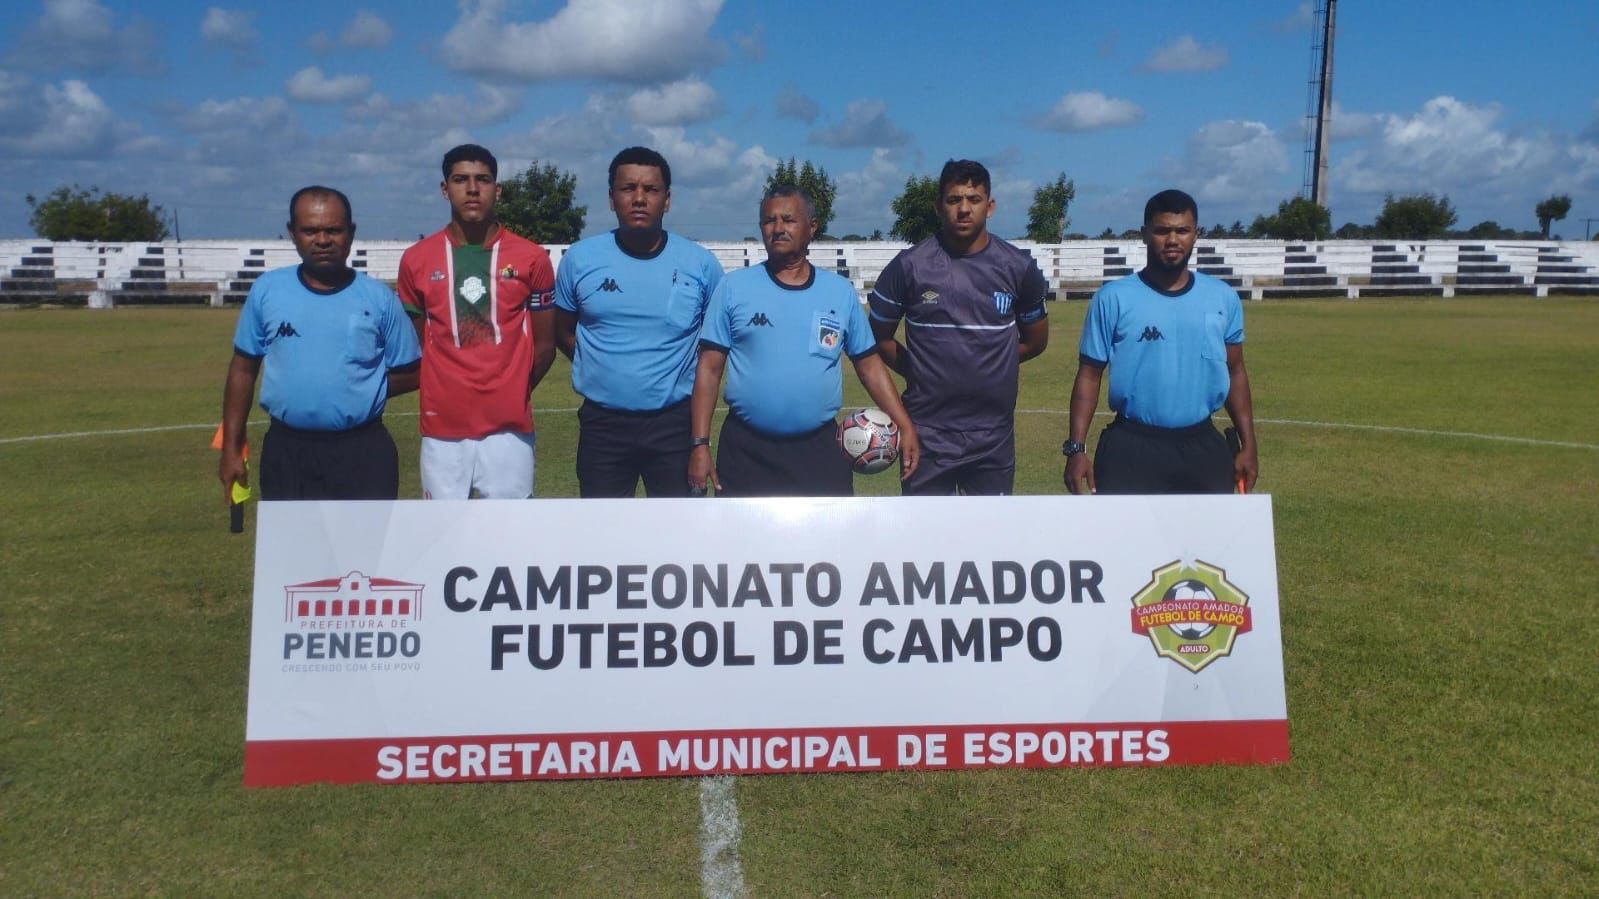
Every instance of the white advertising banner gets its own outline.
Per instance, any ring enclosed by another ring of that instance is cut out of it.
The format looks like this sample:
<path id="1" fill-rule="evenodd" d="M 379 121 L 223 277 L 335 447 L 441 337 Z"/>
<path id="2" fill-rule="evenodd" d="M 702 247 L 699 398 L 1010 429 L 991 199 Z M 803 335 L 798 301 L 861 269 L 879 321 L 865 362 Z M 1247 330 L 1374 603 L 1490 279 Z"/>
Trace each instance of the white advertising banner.
<path id="1" fill-rule="evenodd" d="M 323 781 L 396 783 L 867 770 L 1283 762 L 1289 755 L 1271 505 L 1267 496 L 1103 497 L 936 497 L 932 498 L 445 501 L 262 503 L 258 519 L 245 772 L 247 786 Z"/>

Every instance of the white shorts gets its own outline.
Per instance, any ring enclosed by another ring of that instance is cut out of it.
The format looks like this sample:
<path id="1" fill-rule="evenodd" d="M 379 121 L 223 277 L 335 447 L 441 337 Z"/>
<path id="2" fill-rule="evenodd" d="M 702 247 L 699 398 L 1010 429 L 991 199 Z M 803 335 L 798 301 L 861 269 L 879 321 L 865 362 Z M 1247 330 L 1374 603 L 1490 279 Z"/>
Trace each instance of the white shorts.
<path id="1" fill-rule="evenodd" d="M 503 431 L 480 438 L 448 439 L 421 437 L 420 469 L 424 499 L 469 499 L 475 491 L 481 498 L 502 499 L 525 499 L 533 495 L 535 467 L 535 434 Z"/>

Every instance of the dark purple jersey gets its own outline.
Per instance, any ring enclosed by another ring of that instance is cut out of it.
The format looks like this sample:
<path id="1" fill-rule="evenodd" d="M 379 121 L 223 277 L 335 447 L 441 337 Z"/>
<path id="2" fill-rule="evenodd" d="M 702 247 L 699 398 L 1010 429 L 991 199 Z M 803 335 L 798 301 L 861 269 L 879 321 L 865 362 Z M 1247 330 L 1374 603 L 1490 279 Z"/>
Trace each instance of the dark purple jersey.
<path id="1" fill-rule="evenodd" d="M 951 257 L 935 235 L 898 254 L 881 272 L 869 299 L 871 318 L 883 322 L 905 321 L 907 385 L 903 400 L 915 424 L 945 430 L 1007 429 L 1012 425 L 1018 388 L 1018 323 L 1029 324 L 1045 317 L 1046 282 L 1032 255 L 992 235 L 984 249 L 965 257 Z"/>

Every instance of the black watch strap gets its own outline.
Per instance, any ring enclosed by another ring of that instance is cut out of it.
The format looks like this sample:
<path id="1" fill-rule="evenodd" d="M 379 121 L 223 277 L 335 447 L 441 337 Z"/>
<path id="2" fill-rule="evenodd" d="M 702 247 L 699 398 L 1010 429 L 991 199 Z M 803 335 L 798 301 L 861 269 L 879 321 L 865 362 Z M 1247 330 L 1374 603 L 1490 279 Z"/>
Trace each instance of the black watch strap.
<path id="1" fill-rule="evenodd" d="M 1069 439 L 1062 444 L 1062 455 L 1069 457 L 1085 452 L 1086 448 L 1083 443 Z"/>
<path id="2" fill-rule="evenodd" d="M 708 436 L 692 436 L 690 442 L 691 448 L 701 446 L 705 446 L 709 447 L 711 444 L 711 438 Z"/>

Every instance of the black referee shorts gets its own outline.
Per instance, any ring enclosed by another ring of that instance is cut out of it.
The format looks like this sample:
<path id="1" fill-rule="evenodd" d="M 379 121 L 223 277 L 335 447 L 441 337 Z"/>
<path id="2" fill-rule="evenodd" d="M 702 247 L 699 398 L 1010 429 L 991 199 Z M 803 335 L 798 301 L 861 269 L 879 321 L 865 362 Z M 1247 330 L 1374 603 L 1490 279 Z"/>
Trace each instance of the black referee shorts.
<path id="1" fill-rule="evenodd" d="M 736 416 L 729 414 L 722 426 L 716 460 L 718 478 L 722 485 L 721 495 L 729 497 L 790 497 L 853 496 L 853 474 L 848 460 L 836 443 L 836 423 L 828 420 L 809 433 L 792 436 L 772 436 L 761 433 Z"/>
<path id="2" fill-rule="evenodd" d="M 585 400 L 578 412 L 579 430 L 576 464 L 580 495 L 585 498 L 633 498 L 641 478 L 648 497 L 688 497 L 687 470 L 691 448 L 691 423 L 689 401 L 685 399 L 661 410 L 638 412 L 610 409 Z"/>
<path id="3" fill-rule="evenodd" d="M 1134 422 L 1118 416 L 1101 434 L 1093 464 L 1096 492 L 1100 494 L 1224 494 L 1234 492 L 1233 456 L 1225 440 L 1208 419 L 1187 428 L 1167 429 Z"/>
<path id="4" fill-rule="evenodd" d="M 274 418 L 263 438 L 259 463 L 259 483 L 262 500 L 393 500 L 398 498 L 399 472 L 397 448 L 381 417 L 349 430 L 327 432 L 296 429 Z"/>

